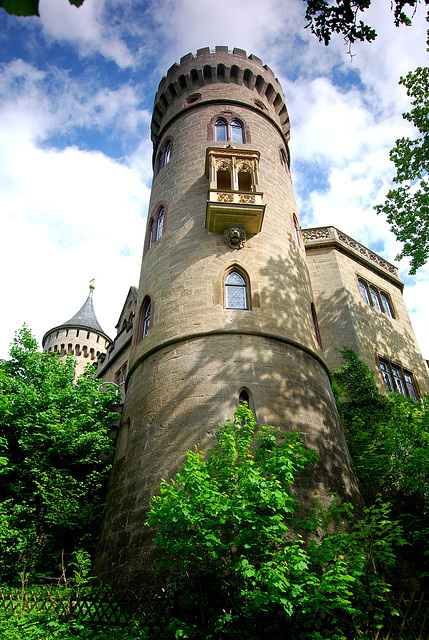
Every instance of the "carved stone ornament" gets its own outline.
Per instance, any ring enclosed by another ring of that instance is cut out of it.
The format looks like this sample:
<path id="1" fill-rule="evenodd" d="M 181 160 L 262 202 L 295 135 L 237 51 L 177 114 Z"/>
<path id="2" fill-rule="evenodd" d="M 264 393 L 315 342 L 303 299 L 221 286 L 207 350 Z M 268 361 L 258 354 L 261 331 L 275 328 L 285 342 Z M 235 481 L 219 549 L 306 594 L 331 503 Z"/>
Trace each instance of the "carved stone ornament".
<path id="1" fill-rule="evenodd" d="M 252 173 L 252 168 L 250 164 L 242 162 L 238 167 L 238 172 L 241 173 Z"/>
<path id="2" fill-rule="evenodd" d="M 216 167 L 218 171 L 230 171 L 232 167 L 232 165 L 231 160 L 221 159 L 220 158 L 217 162 L 217 167 Z"/>
<path id="3" fill-rule="evenodd" d="M 235 223 L 228 223 L 225 231 L 224 232 L 224 241 L 226 245 L 233 249 L 239 249 L 244 247 L 246 240 L 246 235 L 243 226 L 239 224 Z"/>

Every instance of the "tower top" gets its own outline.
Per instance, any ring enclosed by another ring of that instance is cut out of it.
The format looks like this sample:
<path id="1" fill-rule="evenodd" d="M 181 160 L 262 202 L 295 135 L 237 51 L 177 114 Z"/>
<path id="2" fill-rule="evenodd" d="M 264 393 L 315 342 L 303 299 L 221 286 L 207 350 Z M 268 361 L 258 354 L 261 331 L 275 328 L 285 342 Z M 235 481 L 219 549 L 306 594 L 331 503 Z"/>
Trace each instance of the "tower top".
<path id="1" fill-rule="evenodd" d="M 286 142 L 290 135 L 290 127 L 289 118 L 281 85 L 270 68 L 262 63 L 261 59 L 252 54 L 247 56 L 246 51 L 236 48 L 229 50 L 227 46 L 216 46 L 215 49 L 205 48 L 199 49 L 196 54 L 189 53 L 181 58 L 180 64 L 174 63 L 160 82 L 155 98 L 151 128 L 152 139 L 155 153 L 159 142 L 167 125 L 187 109 L 199 108 L 207 102 L 237 103 L 261 113 L 278 127 Z M 229 84 L 230 99 L 216 95 L 214 91 L 206 91 L 209 87 L 218 83 Z M 235 95 L 233 89 L 234 85 L 242 90 Z"/>
<path id="2" fill-rule="evenodd" d="M 45 335 L 42 342 L 44 343 L 46 338 L 53 330 L 65 327 L 71 327 L 80 328 L 93 331 L 105 337 L 110 343 L 111 341 L 109 337 L 102 328 L 98 321 L 94 310 L 93 297 L 93 292 L 95 288 L 94 279 L 91 279 L 89 287 L 89 293 L 85 302 L 78 312 L 67 321 L 48 331 Z"/>
<path id="3" fill-rule="evenodd" d="M 93 292 L 95 288 L 94 280 L 90 280 L 89 293 L 85 302 L 78 312 L 69 320 L 64 323 L 60 326 L 73 326 L 91 329 L 105 335 L 105 333 L 99 323 L 95 314 L 93 302 Z"/>

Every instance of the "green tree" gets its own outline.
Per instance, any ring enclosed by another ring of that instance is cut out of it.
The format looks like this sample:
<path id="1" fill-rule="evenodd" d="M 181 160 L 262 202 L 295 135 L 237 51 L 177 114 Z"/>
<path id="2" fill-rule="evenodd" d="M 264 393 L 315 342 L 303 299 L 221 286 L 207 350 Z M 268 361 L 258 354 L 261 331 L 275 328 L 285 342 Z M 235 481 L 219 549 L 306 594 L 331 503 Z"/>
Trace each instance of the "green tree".
<path id="1" fill-rule="evenodd" d="M 371 571 L 374 561 L 388 566 L 393 560 L 391 544 L 400 540 L 400 530 L 388 520 L 386 508 L 373 508 L 358 528 L 347 522 L 352 510 L 350 506 L 341 507 L 335 499 L 328 510 L 317 508 L 309 513 L 302 512 L 292 489 L 297 476 L 316 461 L 315 453 L 308 450 L 298 433 L 285 435 L 274 429 L 265 427 L 257 430 L 252 412 L 242 405 L 236 412 L 234 420 L 219 428 L 218 443 L 206 456 L 196 448 L 187 454 L 187 461 L 172 481 L 162 483 L 159 496 L 153 498 L 147 524 L 156 529 L 155 542 L 164 551 L 157 566 L 186 576 L 186 587 L 180 604 L 176 631 L 193 638 L 235 638 L 254 640 L 267 637 L 321 640 L 346 640 L 366 616 L 370 602 L 384 602 L 387 587 Z"/>
<path id="2" fill-rule="evenodd" d="M 375 29 L 366 24 L 360 17 L 371 5 L 371 0 L 337 0 L 333 2 L 326 0 L 303 0 L 307 5 L 305 18 L 309 21 L 307 25 L 320 41 L 328 45 L 334 33 L 342 35 L 349 46 L 357 41 L 373 41 L 377 35 Z M 404 10 L 408 7 L 415 11 L 420 0 L 392 0 L 391 7 L 393 14 L 395 26 L 411 24 L 411 20 Z"/>
<path id="3" fill-rule="evenodd" d="M 394 162 L 397 173 L 393 180 L 399 186 L 389 191 L 384 204 L 375 206 L 377 213 L 385 213 L 393 231 L 399 241 L 404 243 L 403 249 L 396 259 L 411 256 L 411 274 L 415 274 L 418 268 L 427 262 L 429 255 L 429 186 L 427 177 L 429 168 L 429 67 L 420 67 L 400 79 L 400 83 L 406 87 L 408 96 L 412 98 L 411 103 L 413 107 L 410 112 L 404 113 L 403 117 L 414 125 L 418 133 L 416 138 L 402 138 L 397 140 L 395 146 L 390 153 L 390 158 Z"/>
<path id="4" fill-rule="evenodd" d="M 338 409 L 342 420 L 355 470 L 365 502 L 371 506 L 379 498 L 391 504 L 393 517 L 402 525 L 407 545 L 397 550 L 404 576 L 416 576 L 425 582 L 429 573 L 429 458 L 429 398 L 425 398 L 419 403 L 398 393 L 387 396 L 380 394 L 374 380 L 374 375 L 351 349 L 343 349 L 344 366 L 332 374 L 336 392 Z"/>
<path id="5" fill-rule="evenodd" d="M 110 468 L 110 451 L 112 444 L 108 432 L 113 419 L 118 417 L 112 405 L 120 399 L 115 385 L 102 389 L 93 368 L 89 367 L 74 383 L 75 360 L 69 357 L 64 364 L 58 357 L 38 352 L 35 339 L 26 327 L 17 332 L 10 351 L 10 359 L 0 363 L 0 579 L 9 579 L 17 576 L 18 571 L 53 572 L 61 563 L 61 551 L 70 552 L 79 546 L 92 552 L 103 511 L 103 491 Z"/>
<path id="6" fill-rule="evenodd" d="M 0 0 L 0 7 L 6 10 L 6 12 L 13 15 L 22 16 L 32 16 L 34 15 L 39 16 L 39 0 Z M 69 0 L 69 4 L 79 7 L 83 4 L 84 0 Z"/>

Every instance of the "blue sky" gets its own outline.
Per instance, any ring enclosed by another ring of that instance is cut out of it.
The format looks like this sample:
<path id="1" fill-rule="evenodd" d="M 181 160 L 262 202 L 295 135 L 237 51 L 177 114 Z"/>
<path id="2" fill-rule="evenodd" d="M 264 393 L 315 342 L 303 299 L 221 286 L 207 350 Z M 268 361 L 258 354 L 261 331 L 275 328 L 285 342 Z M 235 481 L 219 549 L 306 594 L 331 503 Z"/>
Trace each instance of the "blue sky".
<path id="1" fill-rule="evenodd" d="M 291 121 L 292 171 L 302 226 L 334 225 L 392 261 L 400 249 L 382 216 L 376 215 L 372 207 L 383 200 L 394 172 L 388 153 L 396 138 L 414 133 L 400 115 L 410 107 L 404 88 L 398 85 L 399 76 L 427 62 L 424 6 L 419 6 L 411 28 L 394 29 L 389 0 L 374 0 L 367 18 L 380 35 L 373 44 L 355 44 L 351 60 L 341 37 L 334 37 L 328 49 L 305 29 L 303 0 L 220 0 L 215 4 L 206 0 L 158 0 L 150 3 L 133 0 L 87 0 L 79 10 L 64 0 L 40 0 L 40 18 L 13 18 L 0 9 L 0 181 L 1 293 L 4 311 L 0 319 L 0 357 L 6 357 L 15 330 L 27 322 L 40 341 L 46 330 L 71 318 L 85 300 L 90 279 L 96 277 L 95 306 L 100 323 L 111 337 L 129 286 L 138 283 L 152 173 L 149 128 L 151 109 L 158 82 L 169 67 L 187 53 L 206 46 L 227 45 L 254 53 L 273 69 L 283 86 Z M 407 286 L 405 297 L 423 354 L 429 359 L 429 337 L 425 328 L 429 310 L 429 267 L 422 268 L 415 277 L 409 279 L 407 260 L 398 265 Z"/>

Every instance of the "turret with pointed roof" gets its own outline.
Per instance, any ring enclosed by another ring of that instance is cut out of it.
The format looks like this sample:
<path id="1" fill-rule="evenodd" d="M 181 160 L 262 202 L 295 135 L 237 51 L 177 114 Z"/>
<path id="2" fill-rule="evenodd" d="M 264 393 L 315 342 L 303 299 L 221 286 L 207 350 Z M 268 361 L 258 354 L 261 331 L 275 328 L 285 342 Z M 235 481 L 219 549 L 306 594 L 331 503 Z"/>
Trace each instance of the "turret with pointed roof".
<path id="1" fill-rule="evenodd" d="M 57 353 L 61 358 L 71 354 L 77 359 L 76 375 L 82 373 L 87 363 L 95 364 L 101 354 L 105 353 L 107 346 L 111 343 L 111 339 L 103 330 L 98 321 L 94 310 L 93 299 L 94 284 L 91 280 L 88 296 L 84 304 L 74 316 L 66 322 L 51 329 L 44 336 L 42 341 L 43 351 L 51 353 Z"/>

